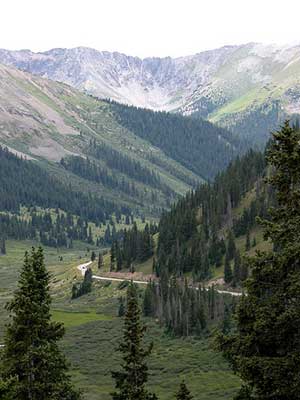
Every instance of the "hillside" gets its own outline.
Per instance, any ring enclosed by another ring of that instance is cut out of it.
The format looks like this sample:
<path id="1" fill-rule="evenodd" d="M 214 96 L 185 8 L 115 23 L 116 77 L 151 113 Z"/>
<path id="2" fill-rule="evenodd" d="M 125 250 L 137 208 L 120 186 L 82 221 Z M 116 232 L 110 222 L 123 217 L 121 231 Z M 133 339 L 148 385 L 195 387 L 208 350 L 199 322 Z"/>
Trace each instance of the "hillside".
<path id="1" fill-rule="evenodd" d="M 209 179 L 227 164 L 235 156 L 246 147 L 225 130 L 219 129 L 208 123 L 192 121 L 188 118 L 180 117 L 176 120 L 167 113 L 158 114 L 102 101 L 82 93 L 64 84 L 55 82 L 25 73 L 16 69 L 0 65 L 0 78 L 3 83 L 0 88 L 0 144 L 6 146 L 16 153 L 38 163 L 62 180 L 71 183 L 79 189 L 88 192 L 93 192 L 107 200 L 117 202 L 136 211 L 158 215 L 162 207 L 167 207 L 177 197 L 201 181 Z M 66 167 L 74 164 L 67 161 L 69 159 L 85 164 L 86 173 L 82 169 Z M 196 160 L 193 152 L 188 152 L 182 145 L 187 140 L 193 151 L 199 155 Z M 133 121 L 141 121 L 147 127 L 146 131 L 135 125 Z M 97 168 L 99 177 L 95 180 L 93 174 L 87 168 Z M 161 126 L 167 127 L 168 139 L 163 138 L 166 131 Z M 66 163 L 60 163 L 63 158 Z"/>
<path id="2" fill-rule="evenodd" d="M 76 88 L 102 98 L 109 98 L 123 103 L 157 110 L 178 111 L 186 115 L 192 114 L 212 121 L 260 144 L 265 142 L 269 131 L 275 127 L 285 116 L 299 113 L 299 96 L 300 46 L 290 46 L 262 45 L 257 42 L 234 46 L 227 46 L 185 57 L 174 58 L 148 58 L 142 59 L 118 53 L 100 52 L 93 49 L 81 47 L 70 49 L 54 49 L 41 53 L 34 53 L 28 50 L 16 51 L 0 50 L 0 62 L 10 65 L 53 80 L 65 82 Z"/>
<path id="3" fill-rule="evenodd" d="M 261 229 L 256 221 L 256 217 L 267 218 L 267 209 L 274 203 L 273 194 L 263 181 L 267 173 L 264 153 L 250 151 L 244 156 L 232 162 L 227 169 L 218 176 L 212 185 L 202 184 L 196 191 L 189 193 L 161 217 L 158 230 L 159 234 L 157 257 L 154 268 L 158 276 L 187 274 L 192 276 L 195 281 L 212 280 L 230 286 L 240 286 L 249 273 L 247 263 L 243 263 L 242 257 L 252 254 L 257 250 L 270 246 L 263 238 Z M 216 278 L 222 278 L 221 282 Z"/>

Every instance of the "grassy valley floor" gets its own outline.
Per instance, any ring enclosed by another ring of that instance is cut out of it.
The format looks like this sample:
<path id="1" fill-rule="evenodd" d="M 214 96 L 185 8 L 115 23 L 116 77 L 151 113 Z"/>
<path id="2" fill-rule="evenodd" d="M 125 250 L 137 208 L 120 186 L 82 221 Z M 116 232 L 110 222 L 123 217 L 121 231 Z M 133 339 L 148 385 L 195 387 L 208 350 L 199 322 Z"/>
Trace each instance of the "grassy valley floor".
<path id="1" fill-rule="evenodd" d="M 117 315 L 119 297 L 126 295 L 126 289 L 120 289 L 118 283 L 102 282 L 95 282 L 92 293 L 71 301 L 71 289 L 73 281 L 83 279 L 77 269 L 77 265 L 89 259 L 89 254 L 83 246 L 78 244 L 75 249 L 61 251 L 51 248 L 45 248 L 46 263 L 53 276 L 52 284 L 53 306 L 53 318 L 58 321 L 64 322 L 66 329 L 66 334 L 61 344 L 64 351 L 71 363 L 72 376 L 77 386 L 83 389 L 85 400 L 108 400 L 113 387 L 110 371 L 119 369 L 120 361 L 120 355 L 116 349 L 121 338 L 123 321 Z M 231 399 L 236 392 L 240 385 L 240 381 L 230 370 L 220 354 L 215 353 L 211 348 L 209 339 L 205 338 L 199 339 L 191 338 L 185 339 L 169 337 L 154 319 L 146 319 L 147 329 L 146 340 L 155 342 L 153 352 L 149 359 L 150 374 L 149 381 L 149 387 L 158 395 L 160 400 L 172 400 L 180 381 L 184 378 L 194 396 L 194 400 L 217 400 Z M 0 344 L 3 340 L 4 324 L 8 321 L 4 303 L 10 299 L 15 288 L 24 253 L 28 249 L 36 243 L 30 242 L 7 241 L 7 256 L 0 256 Z"/>

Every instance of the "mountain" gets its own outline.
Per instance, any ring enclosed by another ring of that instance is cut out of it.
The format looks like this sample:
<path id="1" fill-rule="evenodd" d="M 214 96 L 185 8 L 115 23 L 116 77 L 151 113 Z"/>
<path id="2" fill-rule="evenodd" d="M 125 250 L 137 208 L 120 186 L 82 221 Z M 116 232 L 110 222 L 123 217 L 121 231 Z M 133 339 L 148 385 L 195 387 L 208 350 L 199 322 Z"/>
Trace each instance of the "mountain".
<path id="1" fill-rule="evenodd" d="M 181 275 L 185 273 L 192 274 L 193 278 L 200 281 L 207 279 L 225 277 L 225 283 L 239 286 L 247 276 L 247 271 L 242 269 L 241 256 L 252 254 L 257 250 L 262 250 L 271 244 L 265 241 L 262 232 L 256 221 L 256 217 L 266 218 L 269 207 L 274 204 L 274 193 L 266 184 L 264 179 L 267 174 L 267 168 L 264 154 L 250 150 L 247 154 L 235 160 L 217 177 L 212 185 L 204 184 L 178 201 L 169 212 L 164 213 L 159 224 L 159 235 L 155 269 L 158 276 L 165 274 L 172 274 Z M 226 267 L 230 273 L 226 277 Z M 238 270 L 236 265 L 238 261 Z"/>
<path id="2" fill-rule="evenodd" d="M 231 159 L 245 149 L 244 144 L 226 130 L 216 127 L 208 122 L 170 114 L 163 112 L 158 113 L 96 99 L 67 85 L 29 74 L 12 67 L 0 65 L 0 145 L 38 164 L 62 181 L 73 185 L 74 189 L 93 193 L 107 200 L 140 212 L 158 215 L 162 207 L 168 207 L 177 197 L 202 181 L 210 179 L 228 164 Z"/>
<path id="3" fill-rule="evenodd" d="M 0 62 L 10 65 L 53 80 L 64 82 L 74 87 L 102 98 L 109 98 L 119 102 L 157 110 L 175 111 L 208 119 L 241 135 L 249 137 L 255 142 L 261 143 L 266 140 L 269 130 L 274 128 L 287 115 L 300 113 L 300 84 L 299 80 L 300 64 L 300 46 L 281 46 L 250 43 L 237 46 L 227 46 L 214 50 L 202 52 L 191 56 L 175 58 L 148 58 L 142 59 L 114 52 L 100 52 L 90 48 L 54 49 L 41 53 L 34 53 L 29 50 L 14 51 L 0 50 Z"/>

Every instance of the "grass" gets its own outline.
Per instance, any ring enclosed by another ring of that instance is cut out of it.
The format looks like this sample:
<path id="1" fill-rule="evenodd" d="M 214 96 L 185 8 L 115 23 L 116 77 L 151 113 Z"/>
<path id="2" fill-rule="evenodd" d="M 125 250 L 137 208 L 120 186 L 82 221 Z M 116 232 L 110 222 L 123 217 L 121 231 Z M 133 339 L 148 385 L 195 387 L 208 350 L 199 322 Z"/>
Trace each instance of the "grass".
<path id="1" fill-rule="evenodd" d="M 46 262 L 49 270 L 53 276 L 51 287 L 53 302 L 52 314 L 55 321 L 64 322 L 66 329 L 66 334 L 61 343 L 61 347 L 71 363 L 71 374 L 76 386 L 84 389 L 84 400 L 107 400 L 111 398 L 109 394 L 113 389 L 113 382 L 111 378 L 111 370 L 118 370 L 121 362 L 120 354 L 116 350 L 122 336 L 123 320 L 117 316 L 118 304 L 118 298 L 125 295 L 125 290 L 120 290 L 117 283 L 94 282 L 92 292 L 77 299 L 71 300 L 71 288 L 74 281 L 82 279 L 77 270 L 77 265 L 89 259 L 86 249 L 82 248 L 78 245 L 74 249 L 57 252 L 55 249 L 45 248 Z M 196 400 L 216 400 L 231 399 L 236 392 L 240 385 L 240 381 L 231 371 L 221 355 L 212 350 L 209 338 L 203 338 L 198 340 L 194 338 L 182 339 L 169 337 L 154 319 L 147 319 L 146 342 L 154 342 L 154 348 L 149 360 L 149 388 L 157 394 L 161 400 L 170 400 L 174 398 L 174 394 L 181 379 L 185 379 Z M 4 323 L 8 321 L 7 311 L 3 308 L 5 302 L 10 299 L 15 288 L 23 258 L 24 251 L 37 243 L 30 242 L 7 241 L 7 255 L 0 258 L 0 344 L 3 339 Z M 62 254 L 63 261 L 58 260 Z M 109 261 L 107 254 L 105 261 Z"/>
<path id="2" fill-rule="evenodd" d="M 240 385 L 239 379 L 233 375 L 224 361 L 219 354 L 213 352 L 208 339 L 197 340 L 192 338 L 188 339 L 171 338 L 152 320 L 147 320 L 148 329 L 146 339 L 148 343 L 154 342 L 153 352 L 149 358 L 149 388 L 157 394 L 161 400 L 170 400 L 174 398 L 174 393 L 177 389 L 179 382 L 184 379 L 194 395 L 194 400 L 219 399 L 231 399 Z M 113 390 L 113 382 L 111 378 L 111 371 L 119 369 L 121 359 L 119 353 L 115 351 L 120 341 L 123 320 L 116 318 L 110 321 L 97 321 L 69 329 L 63 341 L 63 346 L 73 366 L 73 378 L 78 386 L 83 388 L 86 392 L 85 399 L 94 400 L 106 400 L 110 399 L 109 393 Z"/>
<path id="3" fill-rule="evenodd" d="M 73 312 L 57 310 L 53 310 L 52 312 L 52 316 L 53 320 L 59 322 L 63 323 L 66 328 L 69 328 L 86 324 L 90 322 L 97 321 L 105 321 L 113 319 L 110 316 L 96 313 L 95 311 L 82 313 L 84 312 Z"/>

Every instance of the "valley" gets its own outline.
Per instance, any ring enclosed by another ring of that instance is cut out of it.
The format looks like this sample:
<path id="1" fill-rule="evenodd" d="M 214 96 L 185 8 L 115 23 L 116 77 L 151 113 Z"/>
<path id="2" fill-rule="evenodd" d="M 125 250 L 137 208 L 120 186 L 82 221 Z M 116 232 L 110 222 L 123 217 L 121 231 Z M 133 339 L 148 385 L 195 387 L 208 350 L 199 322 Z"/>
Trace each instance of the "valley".
<path id="1" fill-rule="evenodd" d="M 288 400 L 288 389 L 276 373 L 285 367 L 294 381 L 294 394 L 299 385 L 296 374 L 298 358 L 294 356 L 294 348 L 298 343 L 298 316 L 299 247 L 298 243 L 300 159 L 299 98 L 300 47 L 250 43 L 223 47 L 189 56 L 141 59 L 116 52 L 98 51 L 87 47 L 57 48 L 43 52 L 0 50 L 0 398 L 4 400 L 38 400 L 46 393 L 45 400 L 170 400 L 239 400 Z M 193 395 L 178 392 L 179 386 Z M 284 395 L 276 398 L 278 386 Z"/>
<path id="2" fill-rule="evenodd" d="M 37 75 L 66 83 L 78 89 L 102 98 L 149 109 L 170 111 L 207 119 L 223 127 L 231 129 L 235 134 L 245 137 L 253 143 L 263 146 L 268 137 L 268 132 L 276 127 L 287 116 L 299 113 L 299 59 L 300 49 L 299 45 L 281 46 L 256 43 L 247 43 L 242 45 L 226 46 L 184 57 L 147 58 L 142 59 L 115 52 L 103 52 L 84 47 L 68 49 L 60 48 L 38 53 L 27 50 L 16 51 L 0 50 L 0 62 L 17 67 Z M 256 129 L 249 129 L 250 125 Z"/>
<path id="3" fill-rule="evenodd" d="M 122 318 L 117 316 L 118 308 L 118 299 L 126 294 L 126 288 L 119 287 L 119 282 L 101 282 L 95 281 L 92 292 L 75 300 L 71 300 L 71 288 L 73 280 L 81 280 L 81 275 L 77 268 L 79 263 L 86 260 L 91 252 L 86 253 L 86 249 L 79 246 L 72 250 L 60 250 L 44 247 L 47 266 L 52 275 L 51 291 L 53 298 L 52 313 L 53 319 L 64 323 L 66 330 L 66 336 L 61 344 L 68 358 L 72 364 L 72 377 L 77 386 L 83 389 L 85 393 L 85 399 L 110 399 L 109 392 L 113 391 L 113 383 L 109 372 L 116 368 L 119 362 L 119 357 L 115 350 L 118 345 L 122 329 Z M 179 376 L 187 378 L 191 388 L 194 392 L 199 394 L 195 399 L 204 400 L 213 397 L 217 399 L 230 398 L 237 390 L 240 384 L 239 379 L 234 376 L 220 356 L 213 351 L 206 339 L 188 338 L 172 338 L 167 335 L 157 322 L 148 317 L 147 322 L 147 341 L 154 341 L 154 352 L 150 359 L 150 378 L 149 383 L 159 394 L 161 398 L 168 400 L 173 398 L 173 388 Z M 24 252 L 37 243 L 7 241 L 7 256 L 0 256 L 0 343 L 2 343 L 4 325 L 7 321 L 7 316 L 3 306 L 5 302 L 11 298 L 12 292 L 15 288 L 19 269 L 22 263 Z M 63 261 L 59 261 L 59 256 L 63 256 Z M 108 259 L 104 262 L 108 267 Z M 93 267 L 97 270 L 95 263 Z"/>

